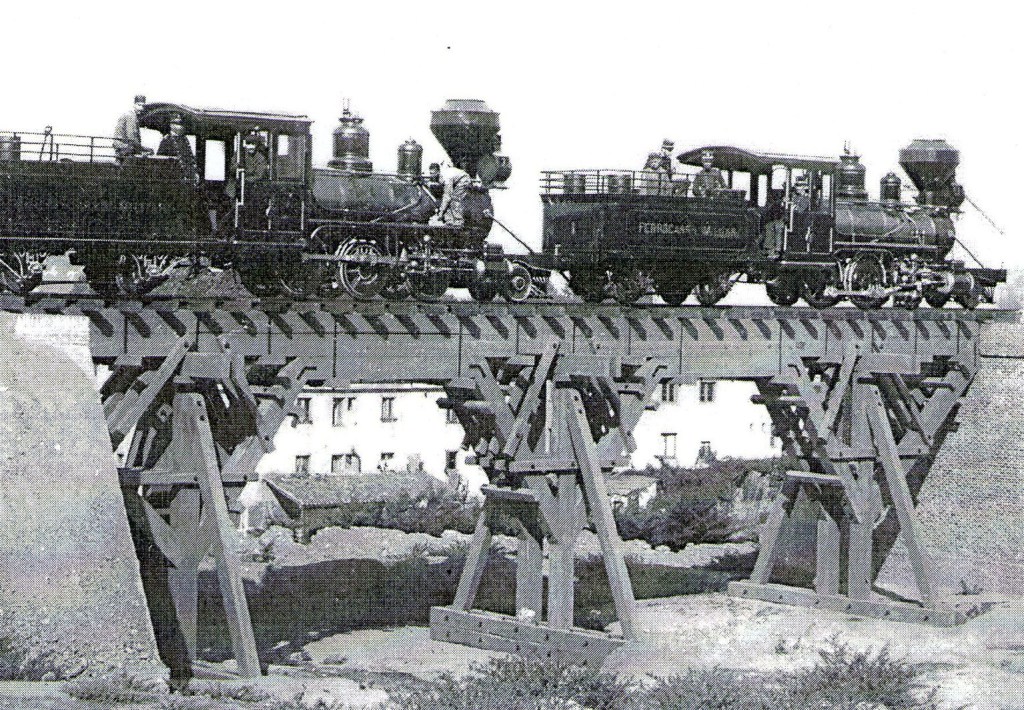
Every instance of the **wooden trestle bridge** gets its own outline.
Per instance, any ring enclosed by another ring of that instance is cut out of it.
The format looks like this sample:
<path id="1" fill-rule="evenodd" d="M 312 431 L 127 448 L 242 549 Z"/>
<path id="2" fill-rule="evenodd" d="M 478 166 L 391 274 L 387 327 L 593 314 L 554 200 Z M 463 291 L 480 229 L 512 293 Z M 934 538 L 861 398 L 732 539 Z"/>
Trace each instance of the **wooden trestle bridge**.
<path id="1" fill-rule="evenodd" d="M 191 660 L 196 654 L 198 564 L 208 551 L 214 552 L 239 671 L 252 677 L 261 671 L 237 560 L 232 559 L 227 501 L 248 479 L 305 386 L 342 387 L 357 382 L 433 382 L 446 388 L 442 405 L 453 409 L 491 482 L 453 604 L 431 611 L 432 637 L 491 649 L 598 660 L 635 633 L 633 594 L 602 473 L 626 461 L 635 428 L 655 387 L 665 380 L 732 379 L 753 381 L 787 452 L 803 464 L 788 472 L 761 537 L 760 553 L 750 580 L 730 585 L 731 595 L 901 620 L 953 624 L 962 617 L 938 598 L 915 516 L 914 498 L 979 366 L 979 337 L 983 322 L 1011 317 L 998 311 L 761 308 L 623 307 L 612 305 L 371 302 L 272 303 L 181 300 L 105 303 L 97 299 L 41 296 L 0 302 L 5 311 L 79 314 L 89 318 L 93 360 L 112 368 L 101 394 L 113 447 L 132 436 L 120 477 L 158 638 L 178 637 Z M 599 537 L 622 631 L 622 638 L 573 628 L 574 545 L 589 518 Z M 785 522 L 800 491 L 819 507 L 814 588 L 797 588 L 771 582 Z M 515 618 L 474 610 L 474 597 L 484 569 L 493 524 L 498 517 L 518 528 Z M 890 601 L 872 593 L 872 583 L 898 532 L 908 551 L 919 592 L 918 603 Z M 549 548 L 547 604 L 543 603 L 542 542 Z"/>

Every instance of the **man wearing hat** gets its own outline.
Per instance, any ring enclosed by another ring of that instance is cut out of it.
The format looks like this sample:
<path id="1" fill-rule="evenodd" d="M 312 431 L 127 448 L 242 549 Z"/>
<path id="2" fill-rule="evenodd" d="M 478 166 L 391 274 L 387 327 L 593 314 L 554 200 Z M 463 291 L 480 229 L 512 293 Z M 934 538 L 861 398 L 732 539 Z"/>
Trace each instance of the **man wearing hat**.
<path id="1" fill-rule="evenodd" d="M 442 224 L 455 227 L 463 227 L 465 223 L 464 202 L 471 184 L 472 180 L 467 172 L 447 161 L 442 161 L 439 171 L 443 187 L 443 194 L 436 215 L 430 220 L 431 224 Z"/>
<path id="2" fill-rule="evenodd" d="M 117 160 L 121 163 L 126 157 L 151 154 L 152 150 L 144 147 L 141 142 L 139 123 L 139 117 L 145 106 L 147 98 L 143 95 L 135 95 L 133 110 L 127 112 L 118 119 L 114 132 L 114 138 L 113 143 Z"/>
<path id="3" fill-rule="evenodd" d="M 640 176 L 639 193 L 645 195 L 655 195 L 670 194 L 670 188 L 669 177 L 664 171 L 661 152 L 651 152 L 648 157 Z"/>
<path id="4" fill-rule="evenodd" d="M 670 180 L 674 172 L 672 164 L 672 153 L 674 149 L 674 142 L 669 139 L 665 139 L 662 144 L 661 149 L 661 167 Z"/>
<path id="5" fill-rule="evenodd" d="M 197 171 L 195 157 L 191 146 L 184 132 L 184 124 L 183 119 L 180 115 L 176 114 L 171 117 L 169 131 L 162 139 L 157 151 L 157 156 L 173 157 L 178 159 L 184 179 L 194 185 L 198 184 L 199 178 Z"/>
<path id="6" fill-rule="evenodd" d="M 725 188 L 725 181 L 719 169 L 713 167 L 714 155 L 712 151 L 707 150 L 702 152 L 701 157 L 703 166 L 701 171 L 694 177 L 692 185 L 693 193 L 695 197 L 710 197 L 714 195 L 719 191 Z"/>

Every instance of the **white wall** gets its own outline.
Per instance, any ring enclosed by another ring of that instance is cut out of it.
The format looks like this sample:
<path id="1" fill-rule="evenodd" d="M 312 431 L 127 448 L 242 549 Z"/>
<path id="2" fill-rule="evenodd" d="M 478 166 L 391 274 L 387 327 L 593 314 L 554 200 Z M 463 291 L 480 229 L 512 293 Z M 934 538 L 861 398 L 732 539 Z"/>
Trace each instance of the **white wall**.
<path id="1" fill-rule="evenodd" d="M 425 472 L 441 480 L 446 478 L 446 453 L 456 451 L 457 472 L 472 488 L 484 482 L 485 477 L 479 467 L 465 464 L 470 452 L 460 449 L 464 431 L 458 423 L 446 423 L 446 411 L 437 406 L 437 401 L 445 393 L 438 387 L 422 385 L 379 387 L 357 386 L 344 392 L 308 390 L 303 396 L 310 399 L 310 415 L 308 423 L 296 422 L 289 416 L 274 439 L 275 451 L 265 455 L 257 467 L 257 474 L 295 472 L 296 456 L 309 455 L 309 473 L 326 474 L 331 472 L 332 456 L 355 453 L 360 457 L 362 473 L 378 472 L 382 453 L 392 453 L 389 470 L 405 470 L 412 460 L 414 468 L 418 457 Z M 352 398 L 351 410 L 346 403 L 339 426 L 334 425 L 332 415 L 335 398 Z M 382 421 L 382 400 L 386 397 L 393 398 L 393 421 Z"/>
<path id="2" fill-rule="evenodd" d="M 714 382 L 714 401 L 700 402 L 699 385 L 675 385 L 675 402 L 662 401 L 662 386 L 656 389 L 654 397 L 658 404 L 658 410 L 645 412 L 634 434 L 638 446 L 632 457 L 634 467 L 659 466 L 665 447 L 663 434 L 676 433 L 676 459 L 679 465 L 692 466 L 695 462 L 702 441 L 708 441 L 718 457 L 757 458 L 778 455 L 781 451 L 778 440 L 772 436 L 772 423 L 765 407 L 751 403 L 750 398 L 756 391 L 756 387 L 750 382 L 723 380 Z"/>

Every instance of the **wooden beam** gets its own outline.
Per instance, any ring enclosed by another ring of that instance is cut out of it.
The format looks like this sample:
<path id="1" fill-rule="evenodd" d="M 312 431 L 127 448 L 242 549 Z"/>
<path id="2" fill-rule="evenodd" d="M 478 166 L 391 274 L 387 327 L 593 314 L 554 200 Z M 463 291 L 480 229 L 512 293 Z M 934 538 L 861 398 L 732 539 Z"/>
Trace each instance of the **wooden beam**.
<path id="1" fill-rule="evenodd" d="M 930 607 L 934 605 L 932 600 L 933 588 L 931 563 L 921 541 L 922 537 L 914 509 L 913 501 L 908 488 L 905 471 L 901 462 L 881 397 L 876 389 L 874 393 L 874 404 L 868 408 L 868 416 L 872 433 L 886 477 L 890 495 L 899 520 L 901 537 L 909 553 L 912 567 L 924 605 Z"/>
<path id="2" fill-rule="evenodd" d="M 467 552 L 466 562 L 457 587 L 453 607 L 466 611 L 471 609 L 477 593 L 486 565 L 489 552 L 492 533 L 489 526 L 489 511 L 486 503 L 477 520 L 476 527 Z"/>
<path id="3" fill-rule="evenodd" d="M 591 435 L 589 426 L 579 393 L 573 389 L 567 389 L 564 401 L 565 411 L 571 443 L 579 464 L 583 487 L 590 513 L 600 541 L 605 565 L 623 635 L 627 640 L 636 638 L 634 625 L 635 601 L 607 491 L 603 470 L 599 467 L 596 446 Z"/>
<path id="4" fill-rule="evenodd" d="M 218 577 L 235 655 L 240 675 L 244 677 L 259 677 L 261 670 L 239 563 L 234 550 L 234 530 L 229 516 L 216 454 L 216 450 L 202 395 L 193 393 L 180 393 L 175 396 L 174 433 L 174 464 L 176 468 L 190 467 L 196 471 L 204 505 L 211 510 L 212 547 L 217 563 Z"/>

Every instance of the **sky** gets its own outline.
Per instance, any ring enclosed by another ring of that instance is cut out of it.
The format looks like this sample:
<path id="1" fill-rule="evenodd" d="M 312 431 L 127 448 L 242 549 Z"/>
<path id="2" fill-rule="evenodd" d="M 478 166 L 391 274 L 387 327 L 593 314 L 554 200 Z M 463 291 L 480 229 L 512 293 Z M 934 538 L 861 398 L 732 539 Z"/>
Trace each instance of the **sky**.
<path id="1" fill-rule="evenodd" d="M 640 169 L 647 154 L 669 137 L 679 150 L 715 143 L 797 154 L 837 155 L 847 141 L 862 155 L 873 197 L 881 175 L 898 168 L 898 150 L 915 138 L 943 137 L 961 151 L 959 179 L 969 195 L 1007 233 L 1003 237 L 970 207 L 960 220 L 959 236 L 986 265 L 1024 268 L 1024 221 L 1019 206 L 1022 125 L 1020 67 L 1024 65 L 1017 14 L 1010 3 L 862 2 L 843 4 L 733 1 L 728 3 L 473 2 L 241 3 L 184 1 L 175 3 L 18 3 L 5 8 L 0 65 L 5 67 L 0 130 L 33 131 L 51 124 L 56 132 L 108 135 L 137 92 L 152 100 L 202 106 L 304 113 L 314 119 L 314 160 L 322 165 L 330 158 L 330 135 L 346 97 L 371 133 L 371 157 L 379 170 L 394 171 L 397 146 L 411 136 L 425 147 L 425 162 L 445 157 L 429 130 L 430 112 L 449 98 L 481 98 L 501 114 L 504 150 L 514 164 L 509 189 L 494 198 L 498 218 L 535 248 L 540 246 L 539 176 L 541 170 L 577 168 Z"/>

